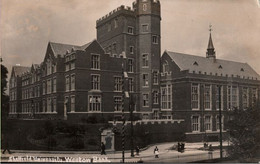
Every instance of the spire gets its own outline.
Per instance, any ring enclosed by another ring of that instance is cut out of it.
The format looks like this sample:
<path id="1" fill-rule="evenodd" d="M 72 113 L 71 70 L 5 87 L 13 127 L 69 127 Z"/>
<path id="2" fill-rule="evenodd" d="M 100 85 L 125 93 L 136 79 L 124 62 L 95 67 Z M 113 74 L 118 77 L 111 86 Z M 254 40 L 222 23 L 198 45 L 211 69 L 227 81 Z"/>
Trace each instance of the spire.
<path id="1" fill-rule="evenodd" d="M 215 50 L 212 39 L 211 33 L 213 30 L 212 31 L 212 26 L 210 23 L 209 29 L 210 27 L 209 31 L 210 31 L 209 43 L 208 41 L 207 55 L 207 56 L 205 57 L 210 58 L 216 59 Z"/>

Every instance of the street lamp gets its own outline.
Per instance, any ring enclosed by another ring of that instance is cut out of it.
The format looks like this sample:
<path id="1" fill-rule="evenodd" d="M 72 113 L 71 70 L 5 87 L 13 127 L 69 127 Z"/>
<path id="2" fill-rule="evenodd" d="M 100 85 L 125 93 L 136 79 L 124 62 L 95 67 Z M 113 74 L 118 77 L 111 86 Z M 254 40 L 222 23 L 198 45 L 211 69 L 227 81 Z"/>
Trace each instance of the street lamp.
<path id="1" fill-rule="evenodd" d="M 221 104 L 221 85 L 218 86 L 219 92 L 219 122 L 220 136 L 220 140 L 219 138 L 220 142 L 220 156 L 221 160 L 223 156 L 222 147 L 222 119 Z"/>
<path id="2" fill-rule="evenodd" d="M 134 150 L 133 135 L 133 114 L 134 106 L 135 104 L 133 99 L 133 95 L 130 96 L 129 106 L 130 108 L 129 107 L 130 111 L 130 115 L 131 127 L 131 157 L 134 157 Z"/>

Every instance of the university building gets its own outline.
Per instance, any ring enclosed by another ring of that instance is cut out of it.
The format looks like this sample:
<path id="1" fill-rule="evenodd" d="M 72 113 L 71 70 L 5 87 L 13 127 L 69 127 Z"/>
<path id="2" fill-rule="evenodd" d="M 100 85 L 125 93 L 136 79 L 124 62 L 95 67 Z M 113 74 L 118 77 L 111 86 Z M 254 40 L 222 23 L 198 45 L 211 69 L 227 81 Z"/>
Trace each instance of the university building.
<path id="1" fill-rule="evenodd" d="M 166 120 L 179 119 L 184 119 L 187 126 L 186 132 L 191 136 L 206 132 L 210 134 L 218 132 L 218 110 L 223 110 L 223 129 L 228 118 L 225 112 L 235 107 L 243 109 L 257 106 L 259 101 L 260 77 L 248 64 L 217 59 L 211 35 L 209 41 L 206 57 L 196 56 L 166 51 L 161 55 L 161 12 L 159 0 L 136 0 L 131 7 L 121 6 L 96 21 L 97 39 L 87 44 L 80 46 L 49 42 L 43 62 L 38 65 L 34 64 L 30 67 L 13 66 L 10 81 L 10 109 L 9 114 L 10 118 L 27 119 L 80 119 L 95 115 L 110 120 L 116 120 L 121 118 L 122 110 L 129 115 L 129 101 L 134 102 L 133 112 L 141 119 L 152 120 L 162 119 Z"/>

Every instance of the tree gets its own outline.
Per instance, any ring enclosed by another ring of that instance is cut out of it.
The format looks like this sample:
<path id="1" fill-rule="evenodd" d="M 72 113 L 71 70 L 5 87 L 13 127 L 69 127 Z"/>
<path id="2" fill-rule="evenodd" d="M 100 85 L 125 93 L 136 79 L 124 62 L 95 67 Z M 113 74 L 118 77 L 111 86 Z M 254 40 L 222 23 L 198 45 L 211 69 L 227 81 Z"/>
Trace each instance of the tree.
<path id="1" fill-rule="evenodd" d="M 1 112 L 3 121 L 7 116 L 9 107 L 9 97 L 5 92 L 7 88 L 7 78 L 8 70 L 5 66 L 1 64 Z"/>
<path id="2" fill-rule="evenodd" d="M 228 150 L 229 156 L 235 158 L 233 159 L 238 159 L 242 160 L 251 159 L 256 157 L 259 156 L 260 144 L 260 110 L 255 108 L 250 108 L 243 110 L 235 109 L 229 113 L 230 120 L 229 120 L 228 124 L 230 132 L 231 145 Z"/>

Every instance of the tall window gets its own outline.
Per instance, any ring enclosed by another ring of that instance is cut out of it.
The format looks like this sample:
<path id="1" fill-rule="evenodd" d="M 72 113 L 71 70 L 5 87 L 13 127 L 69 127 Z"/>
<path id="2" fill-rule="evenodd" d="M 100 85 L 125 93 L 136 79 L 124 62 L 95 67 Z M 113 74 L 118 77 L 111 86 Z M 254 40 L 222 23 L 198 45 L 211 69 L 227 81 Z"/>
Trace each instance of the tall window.
<path id="1" fill-rule="evenodd" d="M 130 54 L 134 54 L 134 46 L 130 46 Z"/>
<path id="2" fill-rule="evenodd" d="M 153 84 L 158 84 L 158 80 L 159 82 L 158 77 L 158 71 L 154 71 L 153 74 Z"/>
<path id="3" fill-rule="evenodd" d="M 158 44 L 158 36 L 152 36 L 152 40 L 153 44 Z"/>
<path id="4" fill-rule="evenodd" d="M 216 86 L 216 93 L 215 91 L 216 95 L 216 109 L 219 110 L 219 103 L 221 100 L 221 110 L 223 110 L 223 86 L 221 86 L 220 85 L 221 89 L 220 94 L 219 91 L 219 86 L 218 86 Z M 219 99 L 219 94 L 221 95 L 221 99 Z"/>
<path id="5" fill-rule="evenodd" d="M 43 88 L 43 95 L 46 94 L 46 84 L 44 80 L 42 84 L 43 86 L 42 85 Z M 27 97 L 26 95 L 25 97 Z"/>
<path id="6" fill-rule="evenodd" d="M 114 78 L 115 82 L 114 80 L 114 85 L 115 91 L 122 91 L 122 77 L 116 77 Z"/>
<path id="7" fill-rule="evenodd" d="M 248 88 L 243 88 L 243 93 L 242 97 L 243 101 L 242 99 L 243 103 L 243 107 L 244 109 L 249 107 L 249 97 Z"/>
<path id="8" fill-rule="evenodd" d="M 148 74 L 143 74 L 143 86 L 148 87 L 149 85 L 149 83 Z"/>
<path id="9" fill-rule="evenodd" d="M 53 87 L 52 86 L 53 89 L 54 94 L 57 90 L 56 87 L 56 78 L 53 78 L 53 85 L 52 83 Z"/>
<path id="10" fill-rule="evenodd" d="M 154 91 L 153 94 L 153 102 L 154 104 L 158 104 L 159 102 L 159 100 L 158 91 Z"/>
<path id="11" fill-rule="evenodd" d="M 172 107 L 172 85 L 166 85 L 165 87 L 161 87 L 161 99 L 162 109 L 171 109 Z"/>
<path id="12" fill-rule="evenodd" d="M 205 109 L 211 109 L 211 85 L 205 85 L 204 92 L 204 101 Z"/>
<path id="13" fill-rule="evenodd" d="M 133 92 L 134 90 L 134 79 L 133 78 L 129 78 L 129 92 Z"/>
<path id="14" fill-rule="evenodd" d="M 66 65 L 65 63 L 65 71 L 69 71 L 70 70 L 70 66 L 68 62 Z"/>
<path id="15" fill-rule="evenodd" d="M 211 131 L 212 129 L 212 117 L 210 116 L 205 116 L 205 130 L 207 131 Z"/>
<path id="16" fill-rule="evenodd" d="M 191 106 L 192 104 L 192 109 L 199 109 L 199 85 L 197 84 L 192 84 L 192 94 L 191 92 L 192 99 L 192 103 Z"/>
<path id="17" fill-rule="evenodd" d="M 148 54 L 143 54 L 142 57 L 142 63 L 143 67 L 148 67 L 149 66 L 148 63 Z"/>
<path id="18" fill-rule="evenodd" d="M 71 90 L 75 90 L 75 74 L 72 74 L 71 77 Z"/>
<path id="19" fill-rule="evenodd" d="M 75 62 L 71 62 L 70 65 L 70 69 L 72 69 L 70 70 L 75 69 Z"/>
<path id="20" fill-rule="evenodd" d="M 50 75 L 51 74 L 51 70 L 52 66 L 51 62 L 48 58 L 47 60 L 47 64 L 46 62 L 47 66 L 47 75 Z"/>
<path id="21" fill-rule="evenodd" d="M 52 87 L 51 83 L 51 79 L 50 79 L 48 80 L 47 81 L 47 92 L 48 94 L 51 93 L 51 85 Z"/>
<path id="22" fill-rule="evenodd" d="M 38 86 L 38 97 L 40 97 L 40 86 Z"/>
<path id="23" fill-rule="evenodd" d="M 142 32 L 148 32 L 149 31 L 149 27 L 148 24 L 144 24 L 143 26 L 142 24 Z"/>
<path id="24" fill-rule="evenodd" d="M 56 112 L 57 111 L 56 108 L 57 105 L 56 98 L 53 98 L 52 103 L 52 112 Z"/>
<path id="25" fill-rule="evenodd" d="M 111 23 L 108 23 L 108 31 L 111 31 Z"/>
<path id="26" fill-rule="evenodd" d="M 66 76 L 66 91 L 69 91 L 70 89 L 70 80 L 69 76 Z"/>
<path id="27" fill-rule="evenodd" d="M 163 64 L 163 73 L 169 72 L 169 66 L 167 61 L 166 60 Z"/>
<path id="28" fill-rule="evenodd" d="M 128 26 L 128 34 L 133 34 L 134 32 L 134 31 L 133 27 Z"/>
<path id="29" fill-rule="evenodd" d="M 100 90 L 100 75 L 91 75 L 92 91 L 93 90 Z"/>
<path id="30" fill-rule="evenodd" d="M 217 131 L 221 128 L 218 127 L 220 126 L 219 121 L 219 115 L 217 115 L 216 118 L 216 129 Z M 222 116 L 221 120 L 222 130 L 224 130 L 224 116 Z"/>
<path id="31" fill-rule="evenodd" d="M 114 97 L 114 106 L 115 104 L 114 109 L 116 111 L 121 111 L 122 109 L 122 97 Z"/>
<path id="32" fill-rule="evenodd" d="M 101 111 L 101 96 L 98 96 L 94 95 L 96 96 L 92 95 L 94 96 L 89 96 L 89 111 L 96 112 L 97 111 Z"/>
<path id="33" fill-rule="evenodd" d="M 143 107 L 149 107 L 149 95 L 147 94 L 143 94 Z"/>
<path id="34" fill-rule="evenodd" d="M 258 93 L 256 88 L 253 88 L 252 91 L 252 107 L 256 107 L 255 106 L 257 102 L 258 97 Z"/>
<path id="35" fill-rule="evenodd" d="M 235 107 L 238 107 L 238 90 L 237 86 L 228 86 L 227 97 L 228 109 L 231 109 Z"/>
<path id="36" fill-rule="evenodd" d="M 51 103 L 52 105 L 51 98 L 48 98 L 47 101 L 47 112 L 51 112 L 52 108 L 51 110 Z"/>
<path id="37" fill-rule="evenodd" d="M 75 112 L 75 96 L 71 96 L 71 112 Z"/>
<path id="38" fill-rule="evenodd" d="M 95 69 L 100 69 L 100 56 L 96 54 L 92 54 L 91 59 L 92 63 L 92 67 L 90 68 Z"/>
<path id="39" fill-rule="evenodd" d="M 192 116 L 191 120 L 192 126 L 192 132 L 199 132 L 200 130 L 199 131 L 200 127 L 199 116 Z"/>
<path id="40" fill-rule="evenodd" d="M 134 73 L 133 60 L 133 59 L 128 59 L 128 72 L 132 73 L 133 71 Z"/>
<path id="41" fill-rule="evenodd" d="M 117 28 L 118 26 L 118 19 L 115 19 L 114 22 L 114 28 Z"/>

